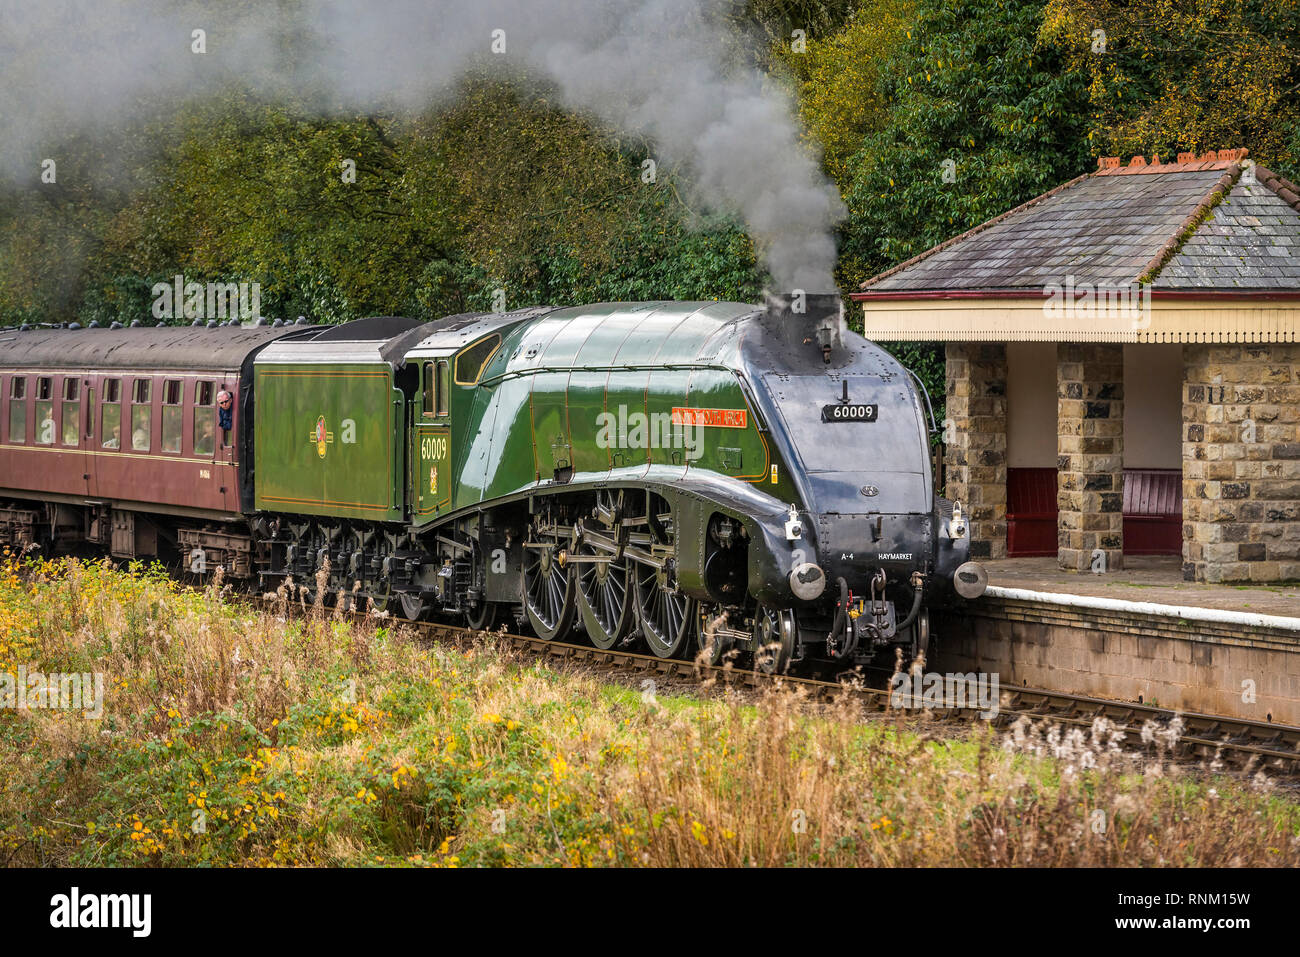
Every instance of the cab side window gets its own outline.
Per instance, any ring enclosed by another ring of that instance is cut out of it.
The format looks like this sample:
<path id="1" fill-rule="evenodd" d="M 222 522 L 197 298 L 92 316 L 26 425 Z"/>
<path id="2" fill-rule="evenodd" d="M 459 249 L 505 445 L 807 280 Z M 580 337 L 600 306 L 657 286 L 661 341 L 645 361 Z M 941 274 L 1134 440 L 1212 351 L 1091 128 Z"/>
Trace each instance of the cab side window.
<path id="1" fill-rule="evenodd" d="M 162 451 L 166 453 L 181 453 L 182 441 L 184 408 L 182 404 L 183 384 L 181 380 L 165 380 L 163 384 L 162 435 Z"/>
<path id="2" fill-rule="evenodd" d="M 110 379 L 103 382 L 100 428 L 101 444 L 104 449 L 120 449 L 122 417 L 121 400 L 121 379 Z"/>
<path id="3" fill-rule="evenodd" d="M 132 439 L 131 446 L 134 451 L 148 452 L 151 447 L 151 420 L 152 416 L 151 395 L 151 379 L 138 378 L 133 381 L 131 416 Z"/>
<path id="4" fill-rule="evenodd" d="M 434 379 L 433 362 L 424 362 L 423 367 L 423 400 L 422 411 L 424 416 L 430 416 L 434 414 L 436 386 Z"/>
<path id="5" fill-rule="evenodd" d="M 448 360 L 438 360 L 437 365 L 437 416 L 444 416 L 448 414 L 449 408 L 450 378 L 450 365 Z"/>
<path id="6" fill-rule="evenodd" d="M 39 445 L 54 445 L 57 429 L 54 412 L 54 403 L 52 397 L 52 377 L 38 377 L 36 400 L 34 404 L 35 410 L 35 443 Z"/>
<path id="7" fill-rule="evenodd" d="M 12 443 L 26 443 L 26 396 L 27 376 L 11 376 L 9 396 L 9 422 L 8 441 Z"/>
<path id="8" fill-rule="evenodd" d="M 196 384 L 193 438 L 193 451 L 195 455 L 210 455 L 214 452 L 215 436 L 215 419 L 214 404 L 215 394 L 214 383 L 210 381 L 201 381 Z"/>
<path id="9" fill-rule="evenodd" d="M 62 424 L 62 445 L 67 446 L 77 446 L 79 442 L 80 406 L 80 379 L 72 376 L 66 376 L 63 381 Z"/>

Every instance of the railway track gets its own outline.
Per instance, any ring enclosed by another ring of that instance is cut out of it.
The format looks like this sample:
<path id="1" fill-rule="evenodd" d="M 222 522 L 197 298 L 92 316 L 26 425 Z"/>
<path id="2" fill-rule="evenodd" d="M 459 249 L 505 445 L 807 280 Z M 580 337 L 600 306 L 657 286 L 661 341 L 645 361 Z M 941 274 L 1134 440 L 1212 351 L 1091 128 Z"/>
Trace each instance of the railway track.
<path id="1" fill-rule="evenodd" d="M 1175 758 L 1218 770 L 1263 771 L 1279 780 L 1300 781 L 1300 727 L 1173 710 L 1149 704 L 1117 701 L 1046 689 L 1009 686 L 999 689 L 1000 702 L 993 718 L 981 717 L 984 706 L 976 702 L 945 704 L 924 709 L 930 718 L 949 721 L 989 720 L 995 727 L 1006 728 L 1022 718 L 1089 730 L 1097 718 L 1107 718 L 1124 737 L 1124 747 L 1151 745 L 1151 731 L 1165 732 Z M 877 674 L 883 687 L 875 687 L 860 674 L 844 681 L 792 676 L 774 676 L 752 670 L 681 659 L 670 659 L 619 649 L 602 650 L 590 645 L 547 640 L 504 631 L 478 632 L 459 624 L 392 619 L 427 639 L 463 646 L 488 633 L 522 654 L 566 665 L 605 668 L 632 679 L 665 680 L 687 686 L 756 691 L 778 684 L 804 689 L 813 701 L 830 702 L 847 693 L 857 697 L 867 713 L 898 713 L 885 671 Z M 256 599 L 263 607 L 284 607 L 284 602 Z M 1175 737 L 1166 733 L 1177 719 L 1182 731 Z M 300 612 L 303 606 L 290 600 L 286 607 Z M 359 611 L 348 613 L 362 620 L 367 616 Z"/>

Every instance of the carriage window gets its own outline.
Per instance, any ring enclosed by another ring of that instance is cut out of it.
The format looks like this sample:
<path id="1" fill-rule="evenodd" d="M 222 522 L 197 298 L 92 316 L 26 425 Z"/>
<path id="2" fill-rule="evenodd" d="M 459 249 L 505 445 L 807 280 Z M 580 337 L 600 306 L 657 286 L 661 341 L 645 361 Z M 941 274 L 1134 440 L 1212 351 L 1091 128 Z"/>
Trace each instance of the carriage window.
<path id="1" fill-rule="evenodd" d="M 193 454 L 198 455 L 211 455 L 214 450 L 215 422 L 215 413 L 213 409 L 214 397 L 214 383 L 210 381 L 199 381 L 196 387 L 193 438 Z"/>
<path id="2" fill-rule="evenodd" d="M 62 444 L 66 446 L 77 446 L 79 442 L 80 405 L 79 398 L 80 379 L 70 376 L 63 379 L 62 428 Z"/>
<path id="3" fill-rule="evenodd" d="M 182 396 L 183 392 L 181 380 L 165 380 L 163 387 L 162 435 L 162 452 L 180 453 L 182 444 L 183 418 Z"/>
<path id="4" fill-rule="evenodd" d="M 149 452 L 151 445 L 151 379 L 134 379 L 131 415 L 132 439 L 132 450 Z"/>
<path id="5" fill-rule="evenodd" d="M 23 376 L 13 376 L 10 382 L 9 425 L 8 440 L 12 443 L 21 443 L 26 441 L 26 386 L 27 378 Z"/>
<path id="6" fill-rule="evenodd" d="M 108 449 L 121 449 L 121 426 L 120 379 L 104 380 L 103 389 L 103 403 L 101 409 L 101 427 L 100 431 L 102 447 Z"/>
<path id="7" fill-rule="evenodd" d="M 423 368 L 423 411 L 424 415 L 433 415 L 435 397 L 435 384 L 433 376 L 433 363 L 425 362 Z"/>
<path id="8" fill-rule="evenodd" d="M 456 358 L 455 373 L 456 384 L 471 385 L 476 383 L 499 346 L 502 338 L 498 335 L 491 335 L 466 349 Z"/>
<path id="9" fill-rule="evenodd" d="M 35 429 L 34 440 L 37 445 L 54 445 L 57 429 L 57 424 L 55 420 L 51 384 L 53 380 L 49 377 L 38 377 L 37 384 L 37 396 L 34 404 L 35 414 Z"/>
<path id="10" fill-rule="evenodd" d="M 449 373 L 450 369 L 448 360 L 438 360 L 437 414 L 442 417 L 448 413 L 449 405 L 450 377 Z"/>

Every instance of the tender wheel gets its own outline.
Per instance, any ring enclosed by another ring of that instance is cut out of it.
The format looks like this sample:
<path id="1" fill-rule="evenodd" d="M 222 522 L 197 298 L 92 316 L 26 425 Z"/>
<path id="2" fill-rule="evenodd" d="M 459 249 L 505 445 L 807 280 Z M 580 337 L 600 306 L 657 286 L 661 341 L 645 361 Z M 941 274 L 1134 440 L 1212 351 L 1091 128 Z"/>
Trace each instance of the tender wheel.
<path id="1" fill-rule="evenodd" d="M 428 607 L 422 596 L 417 593 L 404 591 L 399 594 L 398 607 L 403 617 L 410 621 L 420 621 L 424 616 Z"/>
<path id="2" fill-rule="evenodd" d="M 525 547 L 524 570 L 524 601 L 527 617 L 536 635 L 546 641 L 559 640 L 566 636 L 572 625 L 576 607 L 576 578 L 560 559 L 559 549 L 552 547 L 536 547 L 536 543 L 530 543 Z"/>
<path id="3" fill-rule="evenodd" d="M 636 572 L 636 598 L 643 636 L 652 653 L 661 658 L 681 657 L 696 650 L 697 604 L 695 600 L 669 589 L 666 573 L 647 565 L 638 565 Z"/>
<path id="4" fill-rule="evenodd" d="M 577 565 L 578 599 L 588 637 L 597 648 L 608 649 L 626 638 L 635 622 L 634 604 L 630 599 L 629 563 L 622 561 L 582 563 Z"/>
<path id="5" fill-rule="evenodd" d="M 779 674 L 786 672 L 794 652 L 797 630 L 794 612 L 789 609 L 779 610 L 760 605 L 755 615 L 753 630 L 754 640 L 754 670 L 768 674 Z"/>

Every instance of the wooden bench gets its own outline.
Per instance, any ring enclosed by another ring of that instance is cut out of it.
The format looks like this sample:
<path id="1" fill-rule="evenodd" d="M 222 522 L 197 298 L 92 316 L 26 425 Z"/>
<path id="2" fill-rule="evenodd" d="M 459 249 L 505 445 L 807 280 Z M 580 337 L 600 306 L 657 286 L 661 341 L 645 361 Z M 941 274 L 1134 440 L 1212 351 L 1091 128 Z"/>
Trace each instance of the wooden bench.
<path id="1" fill-rule="evenodd" d="M 1182 502 L 1181 495 L 1182 475 L 1180 469 L 1125 469 L 1122 506 L 1124 515 L 1124 554 L 1135 555 L 1181 554 L 1182 538 Z"/>
<path id="2" fill-rule="evenodd" d="M 1012 557 L 1055 556 L 1058 549 L 1057 510 L 1057 470 L 1053 468 L 1007 468 L 1007 535 L 1008 555 Z"/>
<path id="3" fill-rule="evenodd" d="M 1122 505 L 1124 518 L 1124 553 L 1134 555 L 1181 554 L 1182 536 L 1181 469 L 1125 469 Z M 1007 527 L 1008 555 L 1012 557 L 1048 556 L 1057 554 L 1057 470 L 1053 468 L 1007 468 Z"/>

